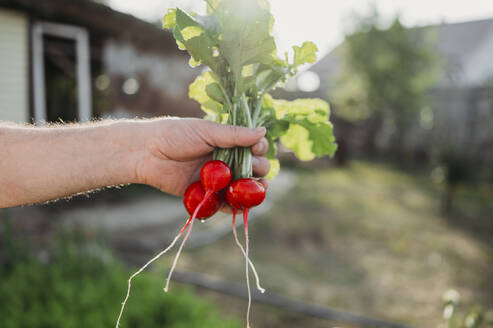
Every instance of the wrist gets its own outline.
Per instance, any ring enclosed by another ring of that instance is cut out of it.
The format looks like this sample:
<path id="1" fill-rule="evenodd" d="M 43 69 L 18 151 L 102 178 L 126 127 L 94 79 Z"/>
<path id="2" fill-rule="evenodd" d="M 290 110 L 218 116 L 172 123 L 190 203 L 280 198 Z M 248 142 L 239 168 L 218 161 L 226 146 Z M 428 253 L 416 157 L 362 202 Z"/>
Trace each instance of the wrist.
<path id="1" fill-rule="evenodd" d="M 143 183 L 139 168 L 144 159 L 147 140 L 145 125 L 145 121 L 133 120 L 122 120 L 114 123 L 110 128 L 114 130 L 110 133 L 113 137 L 111 142 L 113 147 L 118 150 L 114 159 L 117 166 L 119 178 L 119 184 L 136 183 Z"/>

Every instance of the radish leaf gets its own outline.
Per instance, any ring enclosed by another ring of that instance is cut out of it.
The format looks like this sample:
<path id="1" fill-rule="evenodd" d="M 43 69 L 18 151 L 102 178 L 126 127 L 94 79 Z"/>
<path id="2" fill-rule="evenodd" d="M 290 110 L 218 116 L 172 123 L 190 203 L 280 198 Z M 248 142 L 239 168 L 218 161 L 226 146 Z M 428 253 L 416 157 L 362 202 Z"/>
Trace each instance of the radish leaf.
<path id="1" fill-rule="evenodd" d="M 326 155 L 333 156 L 337 149 L 337 145 L 333 136 L 333 128 L 331 122 L 320 122 L 316 123 L 312 122 L 307 119 L 295 119 L 291 116 L 286 119 L 291 121 L 290 127 L 288 130 L 281 138 L 281 142 L 286 148 L 291 149 L 300 160 L 305 161 L 311 160 L 317 157 L 321 157 Z"/>
<path id="2" fill-rule="evenodd" d="M 163 26 L 173 30 L 173 34 L 180 49 L 188 51 L 191 56 L 190 65 L 195 66 L 201 64 L 208 66 L 211 70 L 198 77 L 190 86 L 189 96 L 199 102 L 203 111 L 207 114 L 206 118 L 222 123 L 251 127 L 266 126 L 270 150 L 266 156 L 272 161 L 269 177 L 274 176 L 279 169 L 279 164 L 276 160 L 277 152 L 276 142 L 280 140 L 284 147 L 291 150 L 301 160 L 309 160 L 327 155 L 332 156 L 337 148 L 331 123 L 329 122 L 330 110 L 328 103 L 320 99 L 301 99 L 290 101 L 271 98 L 269 92 L 286 81 L 290 77 L 294 76 L 301 65 L 315 62 L 318 49 L 314 43 L 309 41 L 293 48 L 294 55 L 292 60 L 279 58 L 272 32 L 274 20 L 267 0 L 207 0 L 207 15 L 189 14 L 178 8 L 169 10 L 163 20 Z M 216 150 L 214 158 L 225 161 L 233 169 L 235 178 L 252 176 L 250 161 L 252 155 L 249 148 Z"/>
<path id="3" fill-rule="evenodd" d="M 265 179 L 270 180 L 271 180 L 279 173 L 280 169 L 280 164 L 279 160 L 275 159 L 269 159 L 270 165 L 270 169 L 268 173 L 265 177 Z"/>
<path id="4" fill-rule="evenodd" d="M 213 85 L 217 84 L 212 76 L 211 72 L 205 72 L 204 74 L 196 78 L 196 80 L 190 85 L 189 90 L 189 97 L 195 100 L 201 104 L 201 108 L 206 114 L 210 116 L 217 117 L 222 113 L 223 107 L 216 97 L 218 95 Z M 209 87 L 209 92 L 206 91 Z"/>
<path id="5" fill-rule="evenodd" d="M 220 50 L 236 77 L 240 77 L 244 65 L 255 63 L 262 63 L 269 64 L 273 59 L 276 49 L 274 38 L 270 34 L 270 27 L 271 15 L 268 10 L 262 8 L 256 0 L 231 0 L 229 1 L 222 1 L 217 8 L 215 14 L 222 27 L 222 37 L 219 43 Z"/>
<path id="6" fill-rule="evenodd" d="M 169 9 L 167 14 L 163 17 L 163 28 L 167 29 L 171 29 L 175 27 L 176 25 L 176 9 Z"/>
<path id="7" fill-rule="evenodd" d="M 264 106 L 270 106 L 275 111 L 275 119 L 271 120 L 269 128 L 268 138 L 274 138 L 281 137 L 281 141 L 286 148 L 291 149 L 300 160 L 307 161 L 327 155 L 332 156 L 337 148 L 333 134 L 333 128 L 329 121 L 330 110 L 328 103 L 319 99 L 299 99 L 292 101 L 280 100 L 267 96 L 264 100 Z"/>
<path id="8" fill-rule="evenodd" d="M 318 52 L 318 48 L 317 47 L 313 42 L 308 41 L 303 43 L 304 44 L 300 47 L 296 46 L 293 47 L 294 51 L 294 66 L 298 67 L 299 66 L 308 63 L 313 63 L 315 62 L 317 58 L 316 53 Z"/>

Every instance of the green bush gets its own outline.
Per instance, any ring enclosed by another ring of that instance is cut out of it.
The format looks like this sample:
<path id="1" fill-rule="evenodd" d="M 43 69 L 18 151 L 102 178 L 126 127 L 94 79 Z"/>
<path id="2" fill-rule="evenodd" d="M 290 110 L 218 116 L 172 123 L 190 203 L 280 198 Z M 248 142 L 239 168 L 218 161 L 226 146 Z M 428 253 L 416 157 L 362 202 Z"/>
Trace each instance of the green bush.
<path id="1" fill-rule="evenodd" d="M 130 273 L 108 255 L 103 256 L 106 252 L 101 248 L 60 240 L 47 260 L 41 261 L 29 255 L 18 247 L 14 247 L 4 239 L 3 244 L 4 255 L 0 265 L 0 327 L 5 328 L 27 327 L 32 328 L 76 328 L 81 327 L 102 328 L 114 327 L 122 300 L 126 292 L 127 280 Z M 151 328 L 155 327 L 178 328 L 202 327 L 229 328 L 239 327 L 238 322 L 221 318 L 210 305 L 199 299 L 189 290 L 175 287 L 175 291 L 165 294 L 162 289 L 165 276 L 158 277 L 148 274 L 142 274 L 133 281 L 131 295 L 122 320 L 121 327 L 140 327 Z"/>

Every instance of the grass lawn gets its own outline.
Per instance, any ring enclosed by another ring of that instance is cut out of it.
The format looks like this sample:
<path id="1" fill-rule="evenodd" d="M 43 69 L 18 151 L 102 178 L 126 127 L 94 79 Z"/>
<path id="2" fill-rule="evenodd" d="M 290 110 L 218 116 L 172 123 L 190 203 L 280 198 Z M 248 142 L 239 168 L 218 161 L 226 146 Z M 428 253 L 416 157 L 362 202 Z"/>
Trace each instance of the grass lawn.
<path id="1" fill-rule="evenodd" d="M 466 186 L 459 190 L 454 212 L 447 216 L 440 213 L 441 186 L 432 184 L 427 177 L 410 175 L 383 165 L 355 161 L 349 167 L 300 172 L 296 187 L 275 205 L 269 214 L 251 225 L 252 258 L 257 266 L 264 287 L 279 294 L 353 312 L 424 327 L 434 327 L 443 322 L 441 297 L 444 292 L 452 288 L 458 290 L 466 307 L 479 303 L 488 309 L 493 309 L 493 188 L 486 186 Z M 178 269 L 197 271 L 234 281 L 244 282 L 244 262 L 231 236 L 203 248 L 184 252 Z M 254 303 L 252 318 L 257 327 L 292 327 L 293 316 Z M 225 312 L 242 315 L 246 302 L 203 292 L 211 301 L 219 303 Z M 293 327 L 324 327 L 324 323 L 300 323 L 299 318 Z M 163 265 L 169 268 L 170 256 Z"/>

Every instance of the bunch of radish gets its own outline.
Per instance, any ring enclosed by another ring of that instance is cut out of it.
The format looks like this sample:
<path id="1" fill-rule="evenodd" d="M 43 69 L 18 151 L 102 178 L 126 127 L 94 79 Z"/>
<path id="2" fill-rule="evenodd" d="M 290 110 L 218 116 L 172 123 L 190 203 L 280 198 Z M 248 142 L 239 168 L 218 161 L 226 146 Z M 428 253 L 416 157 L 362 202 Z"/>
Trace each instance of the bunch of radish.
<path id="1" fill-rule="evenodd" d="M 248 213 L 250 208 L 260 205 L 264 201 L 266 194 L 265 187 L 259 182 L 252 178 L 243 178 L 232 182 L 232 172 L 229 166 L 225 163 L 219 160 L 213 160 L 204 164 L 200 172 L 201 181 L 194 182 L 187 189 L 184 196 L 184 205 L 191 217 L 187 221 L 185 225 L 178 235 L 182 234 L 188 229 L 173 263 L 164 290 L 167 291 L 170 279 L 181 251 L 191 232 L 194 220 L 198 219 L 202 221 L 207 219 L 214 215 L 222 206 L 223 199 L 233 210 L 233 231 L 237 243 L 244 253 L 246 260 L 247 284 L 249 286 L 248 277 L 248 264 L 251 263 L 248 256 L 249 249 L 248 244 Z M 235 222 L 237 210 L 242 210 L 244 214 L 244 221 L 246 245 L 246 251 L 244 250 L 236 235 L 236 224 Z M 258 281 L 258 277 L 252 263 L 251 264 L 256 276 Z"/>
<path id="2" fill-rule="evenodd" d="M 234 237 L 245 258 L 246 275 L 248 294 L 247 327 L 249 327 L 249 316 L 251 304 L 251 294 L 248 270 L 250 264 L 256 279 L 257 287 L 263 294 L 264 290 L 260 285 L 258 275 L 254 266 L 249 257 L 248 224 L 248 215 L 250 208 L 258 206 L 264 201 L 266 194 L 265 186 L 253 178 L 241 178 L 232 182 L 232 170 L 227 164 L 219 160 L 212 160 L 207 162 L 202 166 L 200 174 L 201 180 L 190 184 L 185 192 L 183 203 L 190 217 L 169 246 L 148 262 L 128 279 L 128 289 L 116 325 L 118 327 L 127 301 L 130 294 L 132 280 L 153 262 L 159 258 L 172 248 L 182 235 L 186 232 L 168 275 L 164 291 L 168 291 L 171 278 L 183 248 L 191 233 L 195 219 L 203 221 L 211 217 L 219 211 L 224 200 L 233 210 L 233 217 L 232 224 Z M 245 235 L 245 248 L 241 245 L 236 232 L 236 211 L 243 211 Z"/>
<path id="3" fill-rule="evenodd" d="M 328 155 L 332 156 L 337 149 L 332 126 L 329 120 L 330 110 L 328 103 L 320 99 L 300 99 L 289 101 L 274 98 L 268 93 L 295 75 L 301 66 L 315 62 L 318 49 L 314 43 L 308 41 L 279 57 L 275 40 L 272 34 L 274 21 L 268 0 L 206 0 L 206 13 L 202 15 L 177 8 L 169 10 L 163 19 L 163 27 L 171 30 L 179 48 L 188 51 L 191 57 L 189 63 L 192 67 L 203 65 L 202 74 L 190 85 L 189 96 L 200 104 L 206 119 L 219 123 L 252 128 L 265 127 L 269 150 L 266 155 L 272 167 L 266 178 L 271 179 L 279 172 L 280 166 L 277 158 L 277 146 L 280 142 L 285 149 L 292 151 L 298 159 L 305 161 Z M 118 325 L 129 294 L 132 279 L 172 247 L 184 233 L 185 235 L 174 261 L 164 291 L 168 290 L 169 281 L 183 247 L 191 232 L 195 219 L 205 220 L 215 214 L 226 202 L 233 210 L 233 232 L 236 242 L 244 254 L 249 298 L 247 314 L 247 327 L 249 327 L 249 317 L 251 301 L 248 273 L 251 266 L 257 282 L 257 288 L 262 291 L 256 270 L 249 258 L 248 217 L 250 209 L 262 203 L 265 197 L 265 187 L 252 175 L 252 154 L 250 148 L 238 147 L 229 149 L 216 149 L 212 161 L 205 163 L 201 170 L 201 180 L 190 184 L 184 196 L 184 204 L 190 217 L 169 247 L 158 254 L 129 278 L 127 294 L 118 319 Z M 239 211 L 243 213 L 245 234 L 245 249 L 238 239 L 235 226 L 236 215 Z"/>

